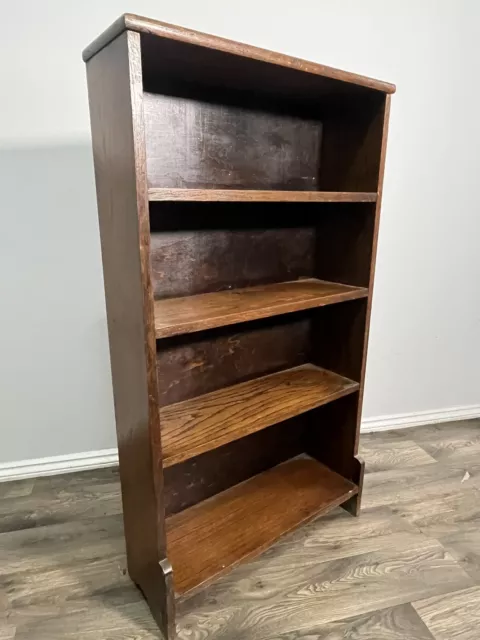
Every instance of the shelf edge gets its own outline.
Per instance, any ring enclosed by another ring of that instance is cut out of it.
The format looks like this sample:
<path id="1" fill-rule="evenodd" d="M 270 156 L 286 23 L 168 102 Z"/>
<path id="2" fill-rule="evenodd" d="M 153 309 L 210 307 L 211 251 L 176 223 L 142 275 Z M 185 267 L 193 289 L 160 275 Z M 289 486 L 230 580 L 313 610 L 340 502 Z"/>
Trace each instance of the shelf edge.
<path id="1" fill-rule="evenodd" d="M 298 202 L 353 203 L 374 203 L 377 199 L 377 192 L 371 192 L 297 191 L 274 190 L 238 189 L 206 189 L 162 188 L 148 188 L 149 202 L 173 201 L 220 202 Z"/>

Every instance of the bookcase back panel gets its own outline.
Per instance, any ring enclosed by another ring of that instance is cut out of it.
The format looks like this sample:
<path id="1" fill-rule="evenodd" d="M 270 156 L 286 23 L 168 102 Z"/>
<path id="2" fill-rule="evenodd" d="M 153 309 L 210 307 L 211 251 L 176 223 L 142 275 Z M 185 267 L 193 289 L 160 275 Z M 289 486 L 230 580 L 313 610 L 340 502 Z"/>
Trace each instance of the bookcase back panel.
<path id="1" fill-rule="evenodd" d="M 150 213 L 151 235 L 151 272 L 154 296 L 157 300 L 293 280 L 304 277 L 313 277 L 328 281 L 364 287 L 369 286 L 375 223 L 375 205 L 367 203 L 346 204 L 252 203 L 162 203 L 151 203 Z"/>
<path id="2" fill-rule="evenodd" d="M 150 187 L 179 188 L 234 188 L 312 190 L 317 189 L 322 133 L 321 121 L 298 117 L 290 114 L 248 108 L 232 104 L 221 104 L 183 97 L 148 93 L 144 93 L 144 102 L 148 183 Z"/>
<path id="3" fill-rule="evenodd" d="M 290 216 L 286 216 L 285 205 L 265 205 L 229 203 L 157 203 L 151 209 L 151 273 L 155 299 L 184 296 L 255 285 L 292 280 L 312 276 L 314 270 L 315 248 L 315 230 L 310 222 L 302 226 L 295 226 L 295 212 L 299 210 L 298 205 L 289 206 Z"/>
<path id="4" fill-rule="evenodd" d="M 293 314 L 280 317 L 254 322 L 157 341 L 157 365 L 160 403 L 163 406 L 185 400 L 228 386 L 308 362 L 309 332 L 309 319 L 303 314 Z"/>
<path id="5" fill-rule="evenodd" d="M 305 449 L 304 434 L 304 426 L 306 422 L 304 414 L 245 437 L 164 470 L 165 511 L 167 516 L 187 508 L 284 461 L 303 453 Z"/>

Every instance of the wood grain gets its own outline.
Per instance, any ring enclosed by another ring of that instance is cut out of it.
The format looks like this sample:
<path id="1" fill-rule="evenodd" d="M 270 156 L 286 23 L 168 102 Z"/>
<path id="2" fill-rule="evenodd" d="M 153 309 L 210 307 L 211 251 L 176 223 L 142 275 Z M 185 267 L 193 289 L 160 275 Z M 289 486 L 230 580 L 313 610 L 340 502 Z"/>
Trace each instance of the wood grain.
<path id="1" fill-rule="evenodd" d="M 410 604 L 406 604 L 384 609 L 345 620 L 333 622 L 325 625 L 316 625 L 275 635 L 276 640 L 421 640 L 435 640 L 423 622 Z"/>
<path id="2" fill-rule="evenodd" d="M 256 107 L 206 100 L 197 96 L 187 99 L 182 96 L 144 92 L 144 101 L 148 184 L 150 188 L 225 189 L 267 189 L 312 190 L 317 188 L 322 134 L 322 124 L 318 119 L 302 118 L 290 113 L 278 113 Z"/>
<path id="3" fill-rule="evenodd" d="M 330 203 L 335 202 L 339 203 L 360 202 L 376 202 L 377 194 L 373 192 L 297 191 L 239 189 L 233 189 L 157 188 L 149 188 L 149 201 L 192 201 L 215 202 L 321 202 Z"/>
<path id="4" fill-rule="evenodd" d="M 311 324 L 308 317 L 301 313 L 253 322 L 159 340 L 157 344 L 157 359 L 160 407 L 184 401 L 216 390 L 310 362 L 309 351 Z"/>
<path id="5" fill-rule="evenodd" d="M 436 640 L 475 640 L 479 638 L 480 618 L 480 586 L 475 586 L 457 592 L 438 596 L 412 603 L 414 608 L 433 634 Z"/>
<path id="6" fill-rule="evenodd" d="M 281 463 L 304 452 L 304 423 L 303 416 L 298 416 L 249 435 L 165 469 L 165 507 L 167 516 L 182 511 Z"/>
<path id="7" fill-rule="evenodd" d="M 287 548 L 273 547 L 262 561 L 258 559 L 239 566 L 232 572 L 179 604 L 179 637 L 184 640 L 189 637 L 221 637 L 236 640 L 243 638 L 273 638 L 280 629 L 283 633 L 295 632 L 385 608 L 411 601 L 443 594 L 473 586 L 472 581 L 437 541 L 428 539 L 411 546 L 403 545 L 341 559 L 323 562 L 313 559 L 304 563 L 301 550 L 292 556 Z M 374 636 L 374 640 L 384 640 L 383 636 Z"/>
<path id="8" fill-rule="evenodd" d="M 310 205 L 302 205 L 302 212 L 298 211 L 299 205 L 284 203 L 264 205 L 260 203 L 155 203 L 151 208 L 151 268 L 155 299 L 170 298 L 295 280 L 314 276 L 316 236 L 314 221 L 305 219 L 305 209 Z M 281 216 L 285 224 L 272 227 L 272 219 Z M 298 214 L 296 220 L 292 218 L 292 205 Z M 225 228 L 227 219 L 229 229 Z"/>
<path id="9" fill-rule="evenodd" d="M 162 408 L 160 412 L 162 432 L 163 464 L 167 467 L 214 448 L 274 424 L 293 417 L 358 390 L 358 384 L 331 372 L 306 364 L 206 394 L 196 398 Z"/>
<path id="10" fill-rule="evenodd" d="M 269 51 L 250 45 L 240 43 L 223 38 L 132 14 L 124 14 L 83 51 L 83 59 L 86 61 L 94 55 L 126 29 L 199 46 L 234 55 L 253 59 L 270 64 L 278 65 L 291 69 L 369 88 L 388 93 L 395 93 L 394 85 L 316 63 Z"/>
<path id="11" fill-rule="evenodd" d="M 415 467 L 424 464 L 430 464 L 435 463 L 434 459 L 412 440 L 407 440 L 395 443 L 373 444 L 371 438 L 367 441 L 363 434 L 360 443 L 360 453 L 368 462 L 366 469 L 367 474 L 377 471 L 385 471 L 396 468 L 401 469 L 408 467 Z"/>
<path id="12" fill-rule="evenodd" d="M 142 80 L 140 36 L 127 31 L 88 62 L 87 72 L 96 184 L 104 276 L 117 434 L 122 485 L 122 495 L 129 571 L 132 578 L 146 594 L 158 623 L 166 634 L 173 629 L 174 617 L 172 600 L 169 595 L 168 572 L 163 571 L 166 556 L 163 514 L 163 478 L 161 470 L 161 452 L 152 290 L 149 275 L 149 218 L 147 194 L 142 100 Z"/>
<path id="13" fill-rule="evenodd" d="M 480 497 L 474 483 L 478 478 L 478 463 L 467 483 L 451 484 L 450 463 L 446 457 L 433 464 L 402 468 L 400 459 L 393 471 L 371 471 L 378 497 L 383 477 L 385 481 L 385 506 L 364 510 L 358 520 L 339 509 L 294 530 L 260 555 L 179 602 L 178 631 L 180 640 L 233 638 L 296 640 L 422 640 L 454 638 L 479 630 L 477 622 L 480 544 Z M 148 640 L 161 636 L 139 591 L 121 574 L 125 566 L 118 470 L 101 469 L 93 471 L 0 484 L 0 514 L 24 528 L 0 533 L 0 632 L 1 640 Z M 433 450 L 445 450 L 450 437 L 456 451 L 458 443 L 471 441 L 476 430 L 472 422 L 449 424 L 367 435 L 366 465 L 382 456 L 385 449 L 401 442 L 428 442 Z M 295 450 L 296 429 L 280 432 L 277 425 L 238 442 L 254 438 L 249 450 L 263 457 L 276 454 L 275 441 L 281 439 L 286 452 Z M 408 471 L 407 485 L 413 486 L 416 469 L 419 489 L 409 503 L 392 504 L 393 476 L 401 486 L 403 473 Z M 195 479 L 196 491 L 209 486 L 215 471 L 215 457 L 208 458 Z M 248 458 L 242 448 L 235 461 L 235 449 L 225 456 L 224 479 L 228 479 L 229 464 L 234 476 Z M 422 496 L 425 466 L 430 467 L 432 490 Z M 425 604 L 425 623 L 408 602 Z M 195 461 L 188 461 L 190 472 L 184 467 L 186 487 Z M 180 465 L 166 469 L 166 474 L 182 469 Z M 263 439 L 273 429 L 271 438 Z"/>
<path id="14" fill-rule="evenodd" d="M 174 569 L 176 593 L 185 593 L 232 568 L 241 561 L 259 553 L 282 535 L 318 514 L 334 507 L 350 497 L 357 490 L 352 484 L 310 459 L 296 459 L 278 466 L 208 500 L 167 519 L 167 541 L 169 553 Z"/>
<path id="15" fill-rule="evenodd" d="M 155 325 L 156 337 L 160 338 L 243 322 L 322 306 L 368 296 L 368 290 L 362 288 L 322 281 L 315 279 L 303 279 L 295 281 L 267 285 L 180 298 L 172 298 L 155 301 Z"/>

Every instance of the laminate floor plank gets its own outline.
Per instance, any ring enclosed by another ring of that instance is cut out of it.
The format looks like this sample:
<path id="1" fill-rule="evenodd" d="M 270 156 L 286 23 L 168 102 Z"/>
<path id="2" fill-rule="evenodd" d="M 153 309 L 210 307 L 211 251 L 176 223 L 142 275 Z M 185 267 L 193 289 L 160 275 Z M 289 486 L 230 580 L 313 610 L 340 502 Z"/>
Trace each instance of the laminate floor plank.
<path id="1" fill-rule="evenodd" d="M 179 637 L 185 640 L 194 636 L 236 639 L 245 638 L 259 639 L 275 637 L 277 633 L 296 631 L 388 607 L 472 586 L 473 582 L 437 541 L 428 540 L 411 548 L 391 549 L 320 563 L 313 560 L 307 565 L 302 562 L 301 549 L 291 549 L 272 559 L 268 553 L 264 563 L 255 562 L 239 567 L 229 575 L 203 591 L 180 603 L 178 621 Z"/>
<path id="2" fill-rule="evenodd" d="M 396 505 L 414 501 L 421 502 L 441 495 L 445 495 L 475 487 L 480 487 L 480 458 L 471 461 L 465 466 L 450 463 L 434 464 L 424 464 L 417 467 L 399 468 L 367 474 L 366 473 L 362 503 L 362 508 L 369 508 L 387 505 Z"/>
<path id="3" fill-rule="evenodd" d="M 55 566 L 61 565 L 66 566 L 80 561 L 85 562 L 100 558 L 122 555 L 125 551 L 125 545 L 123 533 L 123 517 L 119 514 L 115 516 L 101 517 L 26 529 L 0 534 L 0 576 L 14 573 L 18 571 L 28 571 L 33 572 L 50 569 Z"/>
<path id="4" fill-rule="evenodd" d="M 480 633 L 480 587 L 476 586 L 458 592 L 433 597 L 413 603 L 415 609 L 434 636 L 436 640 L 478 640 Z"/>
<path id="5" fill-rule="evenodd" d="M 395 607 L 387 608 L 374 612 L 321 626 L 303 629 L 279 634 L 275 636 L 275 640 L 412 640 L 435 640 L 424 623 L 410 604 L 406 604 Z"/>
<path id="6" fill-rule="evenodd" d="M 480 492 L 475 486 L 469 487 L 467 481 L 457 489 L 446 493 L 439 491 L 438 495 L 432 495 L 422 500 L 417 498 L 407 502 L 403 502 L 392 506 L 392 511 L 404 521 L 409 523 L 427 536 L 443 539 L 444 537 L 474 526 L 480 531 Z"/>
<path id="7" fill-rule="evenodd" d="M 480 638 L 480 421 L 468 421 L 363 435 L 361 442 L 367 466 L 362 513 L 357 519 L 338 508 L 285 536 L 266 552 L 178 603 L 179 640 L 441 640 L 471 640 Z M 161 636 L 142 597 L 126 574 L 118 468 L 110 468 L 45 478 L 22 480 L 0 484 L 0 589 L 0 640 L 159 640 Z"/>
<path id="8" fill-rule="evenodd" d="M 366 463 L 365 472 L 370 473 L 376 471 L 387 471 L 393 469 L 403 469 L 409 467 L 416 467 L 425 464 L 431 464 L 437 461 L 413 440 L 402 440 L 395 442 L 384 443 L 364 442 L 362 437 L 360 447 L 360 455 L 365 459 Z"/>
<path id="9" fill-rule="evenodd" d="M 456 560 L 463 569 L 474 579 L 477 584 L 480 584 L 480 522 L 468 525 L 464 524 L 448 535 L 443 536 L 440 540 L 445 547 Z"/>
<path id="10" fill-rule="evenodd" d="M 401 434 L 412 439 L 429 453 L 433 457 L 437 460 L 443 462 L 467 459 L 469 455 L 477 455 L 480 451 L 480 419 L 461 421 L 441 424 L 427 425 L 393 432 L 393 436 Z"/>

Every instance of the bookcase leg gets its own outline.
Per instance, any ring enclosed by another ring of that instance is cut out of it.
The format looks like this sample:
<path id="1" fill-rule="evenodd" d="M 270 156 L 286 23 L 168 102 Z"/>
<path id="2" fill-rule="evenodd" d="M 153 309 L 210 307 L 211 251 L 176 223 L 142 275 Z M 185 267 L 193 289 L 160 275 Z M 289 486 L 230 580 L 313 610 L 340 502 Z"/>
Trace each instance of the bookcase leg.
<path id="1" fill-rule="evenodd" d="M 354 496 L 341 505 L 343 509 L 344 509 L 352 515 L 357 517 L 360 515 L 360 511 L 363 487 L 365 462 L 359 455 L 354 457 L 354 472 L 352 480 L 358 487 L 358 494 Z"/>
<path id="2" fill-rule="evenodd" d="M 161 632 L 165 640 L 173 640 L 176 636 L 175 611 L 175 596 L 174 592 L 172 568 L 170 562 L 166 558 L 161 561 L 151 570 L 144 571 L 141 576 L 130 576 L 142 593 Z"/>

